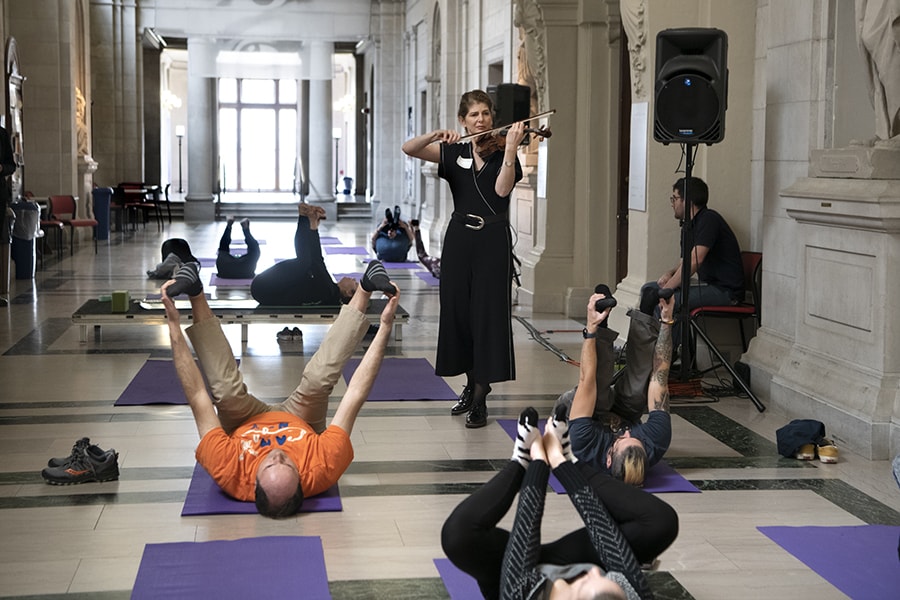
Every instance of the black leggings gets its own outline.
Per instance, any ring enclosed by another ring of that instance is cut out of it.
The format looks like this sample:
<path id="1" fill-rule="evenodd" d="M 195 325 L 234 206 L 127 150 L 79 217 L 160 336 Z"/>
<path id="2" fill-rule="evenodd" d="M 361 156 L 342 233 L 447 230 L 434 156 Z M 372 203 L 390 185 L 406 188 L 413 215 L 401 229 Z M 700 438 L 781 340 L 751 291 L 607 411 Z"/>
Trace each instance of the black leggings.
<path id="1" fill-rule="evenodd" d="M 316 304 L 336 306 L 342 303 L 341 293 L 325 265 L 318 231 L 311 229 L 308 217 L 301 215 L 298 219 L 294 240 L 296 258 L 281 261 L 257 275 L 251 285 L 251 296 L 262 305 L 271 306 L 298 306 Z"/>
<path id="2" fill-rule="evenodd" d="M 520 489 L 526 471 L 518 462 L 510 461 L 495 476 L 458 505 L 447 519 L 442 529 L 441 540 L 444 552 L 453 564 L 476 579 L 485 598 L 489 600 L 499 598 L 502 563 L 510 532 L 497 527 L 497 523 L 505 516 Z M 582 461 L 575 464 L 603 502 L 641 563 L 651 562 L 673 542 L 678 532 L 678 514 L 666 503 L 651 494 L 601 473 Z M 553 542 L 541 545 L 539 563 L 563 565 L 578 563 L 601 563 L 586 529 L 581 528 L 566 535 Z"/>
<path id="3" fill-rule="evenodd" d="M 257 264 L 261 254 L 259 244 L 250 232 L 249 227 L 243 229 L 247 250 L 246 254 L 240 256 L 230 255 L 231 233 L 232 222 L 227 225 L 219 244 L 216 265 L 218 277 L 229 279 L 250 279 L 254 276 Z"/>

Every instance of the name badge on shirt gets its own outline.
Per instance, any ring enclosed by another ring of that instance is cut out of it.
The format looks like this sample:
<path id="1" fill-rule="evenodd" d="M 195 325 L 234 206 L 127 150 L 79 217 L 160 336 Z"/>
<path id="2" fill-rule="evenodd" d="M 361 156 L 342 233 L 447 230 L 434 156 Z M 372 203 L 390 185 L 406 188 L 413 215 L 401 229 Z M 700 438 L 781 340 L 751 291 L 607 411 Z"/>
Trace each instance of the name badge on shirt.
<path id="1" fill-rule="evenodd" d="M 473 162 L 473 158 L 467 158 L 459 156 L 456 161 L 459 166 L 464 169 L 470 169 Z"/>

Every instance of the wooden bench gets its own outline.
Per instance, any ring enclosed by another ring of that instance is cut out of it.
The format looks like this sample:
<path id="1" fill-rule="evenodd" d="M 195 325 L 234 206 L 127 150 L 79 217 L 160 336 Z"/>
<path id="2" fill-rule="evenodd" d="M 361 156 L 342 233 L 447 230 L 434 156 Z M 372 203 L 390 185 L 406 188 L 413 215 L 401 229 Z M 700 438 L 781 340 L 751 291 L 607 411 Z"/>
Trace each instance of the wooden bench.
<path id="1" fill-rule="evenodd" d="M 335 322 L 341 306 L 277 307 L 262 307 L 254 300 L 209 300 L 210 308 L 223 324 L 241 324 L 241 341 L 246 343 L 249 325 L 253 323 L 264 323 L 281 325 L 328 324 Z M 88 342 L 88 327 L 93 325 L 98 331 L 102 325 L 165 325 L 167 320 L 161 300 L 132 301 L 126 313 L 111 313 L 111 301 L 92 299 L 86 302 L 73 313 L 71 322 L 80 326 L 80 343 Z M 387 300 L 382 298 L 371 300 L 365 315 L 370 324 L 377 325 Z M 400 306 L 396 313 L 393 328 L 395 340 L 402 341 L 402 325 L 409 322 L 409 313 Z M 191 322 L 192 318 L 189 300 L 177 300 L 176 305 L 183 321 Z"/>

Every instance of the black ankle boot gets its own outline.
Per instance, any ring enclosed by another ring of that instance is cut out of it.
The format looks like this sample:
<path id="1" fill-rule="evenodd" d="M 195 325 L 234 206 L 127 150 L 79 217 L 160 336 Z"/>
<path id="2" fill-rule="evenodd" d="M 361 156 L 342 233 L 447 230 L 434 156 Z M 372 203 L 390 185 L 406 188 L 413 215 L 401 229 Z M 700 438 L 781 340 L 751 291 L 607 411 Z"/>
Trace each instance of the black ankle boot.
<path id="1" fill-rule="evenodd" d="M 459 397 L 457 402 L 451 409 L 451 415 L 457 415 L 467 413 L 472 408 L 473 400 L 473 387 L 467 384 Z"/>
<path id="2" fill-rule="evenodd" d="M 491 391 L 491 387 L 487 386 L 475 385 L 472 395 L 472 406 L 466 417 L 466 428 L 477 428 L 484 427 L 487 423 L 488 412 L 486 406 L 486 397 Z"/>
<path id="3" fill-rule="evenodd" d="M 488 413 L 486 406 L 486 398 L 482 398 L 480 399 L 473 399 L 471 408 L 466 417 L 466 428 L 480 428 L 486 426 Z"/>

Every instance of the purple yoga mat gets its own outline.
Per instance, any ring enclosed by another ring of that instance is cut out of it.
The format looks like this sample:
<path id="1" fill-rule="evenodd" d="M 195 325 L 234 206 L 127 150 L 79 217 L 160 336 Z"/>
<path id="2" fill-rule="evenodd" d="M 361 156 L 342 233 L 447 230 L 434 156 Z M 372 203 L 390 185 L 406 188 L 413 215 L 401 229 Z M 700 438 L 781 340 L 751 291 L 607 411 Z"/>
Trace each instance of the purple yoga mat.
<path id="1" fill-rule="evenodd" d="M 249 288 L 252 283 L 253 279 L 235 279 L 221 278 L 215 273 L 211 275 L 210 282 L 210 286 L 241 288 Z"/>
<path id="2" fill-rule="evenodd" d="M 457 396 L 441 377 L 436 376 L 433 368 L 426 358 L 387 358 L 383 362 L 367 400 L 371 401 L 422 400 L 456 400 Z M 343 370 L 345 381 L 349 381 L 361 361 L 354 358 L 348 361 Z"/>
<path id="3" fill-rule="evenodd" d="M 223 492 L 202 466 L 196 463 L 182 511 L 181 516 L 191 516 L 221 514 L 256 514 L 257 510 L 254 502 L 245 502 L 234 499 Z M 337 483 L 324 492 L 316 496 L 304 499 L 299 512 L 332 512 L 343 511 Z"/>
<path id="4" fill-rule="evenodd" d="M 900 527 L 883 525 L 863 525 L 859 526 L 805 526 L 795 527 L 781 526 L 757 527 L 760 531 L 841 591 L 855 600 L 878 600 L 897 597 L 900 589 L 900 569 L 898 565 L 898 539 L 900 535 Z"/>
<path id="5" fill-rule="evenodd" d="M 364 273 L 333 273 L 332 275 L 335 281 L 338 281 L 343 278 L 346 277 L 354 279 L 358 281 L 363 277 Z"/>
<path id="6" fill-rule="evenodd" d="M 331 236 L 320 236 L 320 245 L 341 245 L 339 238 Z"/>
<path id="7" fill-rule="evenodd" d="M 216 266 L 216 258 L 208 258 L 204 257 L 198 259 L 199 262 L 202 268 L 207 268 Z"/>
<path id="8" fill-rule="evenodd" d="M 433 560 L 451 600 L 469 600 L 482 597 L 479 587 L 475 579 L 466 573 L 457 568 L 449 559 L 443 558 Z"/>
<path id="9" fill-rule="evenodd" d="M 321 538 L 306 536 L 266 536 L 231 540 L 146 544 L 131 596 L 132 600 L 168 598 L 280 598 L 331 599 Z"/>
<path id="10" fill-rule="evenodd" d="M 183 389 L 178 379 L 173 360 L 148 360 L 141 368 L 113 405 L 118 406 L 128 406 L 158 404 L 187 404 Z M 240 360 L 236 359 L 236 363 L 240 364 Z"/>
<path id="11" fill-rule="evenodd" d="M 115 402 L 114 406 L 128 406 L 158 404 L 188 404 L 177 376 L 173 361 L 169 360 L 147 360 L 126 388 Z"/>
<path id="12" fill-rule="evenodd" d="M 432 275 L 429 271 L 416 271 L 415 275 L 423 281 L 430 286 L 439 286 L 440 280 Z"/>
<path id="13" fill-rule="evenodd" d="M 327 255 L 351 254 L 356 255 L 367 255 L 368 251 L 365 247 L 353 246 L 325 246 L 323 249 Z"/>
<path id="14" fill-rule="evenodd" d="M 701 491 L 688 481 L 662 460 L 648 469 L 642 490 L 651 493 L 686 492 L 698 493 Z M 510 437 L 514 440 L 516 435 L 517 421 L 513 419 L 498 419 L 497 421 Z M 561 494 L 566 490 L 551 473 L 550 482 L 551 489 Z M 546 420 L 539 420 L 539 427 L 543 432 Z"/>

